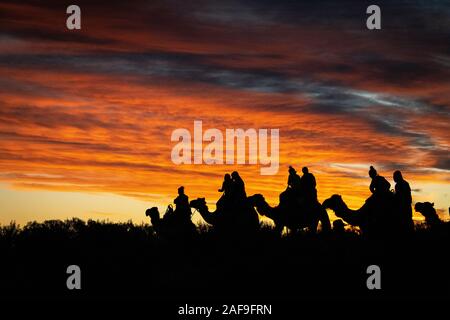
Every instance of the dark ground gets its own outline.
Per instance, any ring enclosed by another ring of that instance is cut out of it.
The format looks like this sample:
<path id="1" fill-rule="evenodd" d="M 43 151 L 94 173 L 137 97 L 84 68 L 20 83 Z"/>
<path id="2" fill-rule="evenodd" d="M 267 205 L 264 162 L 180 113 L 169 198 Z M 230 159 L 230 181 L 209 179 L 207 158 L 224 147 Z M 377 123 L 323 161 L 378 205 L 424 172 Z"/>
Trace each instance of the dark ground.
<path id="1" fill-rule="evenodd" d="M 264 227 L 261 232 L 250 239 L 237 238 L 233 235 L 223 238 L 211 231 L 203 228 L 195 239 L 172 242 L 157 238 L 150 226 L 136 226 L 132 224 L 115 224 L 73 219 L 68 221 L 50 221 L 42 223 L 31 223 L 20 229 L 13 225 L 2 227 L 0 237 L 1 262 L 0 269 L 0 300 L 40 299 L 77 300 L 116 299 L 145 299 L 153 301 L 203 301 L 212 302 L 237 301 L 277 301 L 368 300 L 373 301 L 399 299 L 429 300 L 450 298 L 449 228 L 436 231 L 418 227 L 412 237 L 399 242 L 391 241 L 384 246 L 374 245 L 352 231 L 341 234 L 300 234 L 277 237 L 269 227 Z M 81 267 L 82 289 L 69 291 L 66 286 L 66 267 L 73 264 Z M 380 265 L 382 290 L 368 290 L 366 286 L 367 277 L 366 267 L 373 264 Z"/>

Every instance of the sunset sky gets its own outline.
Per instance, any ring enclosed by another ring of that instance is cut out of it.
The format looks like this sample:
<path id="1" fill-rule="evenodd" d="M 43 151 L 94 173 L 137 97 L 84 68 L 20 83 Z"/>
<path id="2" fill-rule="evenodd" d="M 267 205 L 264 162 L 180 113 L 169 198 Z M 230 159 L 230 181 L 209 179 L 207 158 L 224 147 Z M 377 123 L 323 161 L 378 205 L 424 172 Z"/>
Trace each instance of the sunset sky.
<path id="1" fill-rule="evenodd" d="M 175 198 L 178 186 L 183 185 L 190 199 L 205 196 L 212 209 L 217 200 L 224 173 L 238 170 L 245 181 L 248 194 L 262 193 L 272 205 L 278 204 L 278 194 L 286 188 L 288 166 L 293 165 L 299 172 L 305 164 L 316 177 L 320 202 L 335 193 L 341 194 L 351 208 L 359 208 L 370 194 L 368 169 L 371 164 L 393 184 L 392 172 L 399 168 L 413 189 L 413 201 L 433 201 L 442 218 L 447 219 L 450 197 L 450 2 L 444 1 L 384 1 L 376 1 L 382 11 L 382 31 L 366 29 L 366 8 L 372 1 L 255 1 L 26 1 L 0 1 L 0 224 L 75 217 L 120 221 L 147 222 L 144 209 L 157 205 L 161 212 Z M 204 129 L 216 128 L 224 132 L 228 128 L 278 128 L 280 132 L 280 171 L 274 176 L 262 176 L 256 165 L 174 165 L 171 160 L 171 132 L 179 127 L 193 130 L 194 120 L 202 120 Z M 70 31 L 66 27 L 66 9 L 72 3 L 81 7 L 82 29 Z"/>

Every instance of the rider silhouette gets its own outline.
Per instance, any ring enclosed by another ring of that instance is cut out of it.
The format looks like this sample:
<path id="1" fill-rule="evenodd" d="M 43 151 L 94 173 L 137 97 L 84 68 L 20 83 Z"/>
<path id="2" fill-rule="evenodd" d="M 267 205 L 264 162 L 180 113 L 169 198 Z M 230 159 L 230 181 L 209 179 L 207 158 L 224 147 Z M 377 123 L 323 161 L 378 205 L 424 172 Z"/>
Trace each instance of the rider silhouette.
<path id="1" fill-rule="evenodd" d="M 395 198 L 399 208 L 400 218 L 400 222 L 403 228 L 407 229 L 412 230 L 413 226 L 412 215 L 412 208 L 411 206 L 412 202 L 411 189 L 409 183 L 403 179 L 402 173 L 398 170 L 393 173 L 393 178 L 396 183 L 395 188 Z"/>
<path id="2" fill-rule="evenodd" d="M 314 175 L 310 173 L 307 167 L 303 167 L 302 170 L 303 174 L 300 181 L 301 182 L 301 186 L 302 194 L 304 194 L 306 199 L 317 199 L 316 181 Z"/>
<path id="3" fill-rule="evenodd" d="M 190 219 L 191 215 L 191 210 L 189 204 L 189 200 L 188 196 L 184 193 L 184 188 L 185 187 L 181 186 L 178 189 L 178 195 L 174 202 L 176 206 L 176 208 L 174 212 L 174 215 L 180 220 Z"/>
<path id="4" fill-rule="evenodd" d="M 218 192 L 222 192 L 226 195 L 230 195 L 232 187 L 233 182 L 231 178 L 231 175 L 227 173 L 227 174 L 224 175 L 224 180 L 220 189 L 218 189 Z"/>
<path id="5" fill-rule="evenodd" d="M 232 182 L 232 192 L 234 199 L 239 201 L 246 198 L 245 186 L 244 182 L 236 170 L 231 174 Z"/>
<path id="6" fill-rule="evenodd" d="M 230 201 L 233 197 L 233 181 L 230 174 L 229 175 L 228 173 L 224 175 L 224 179 L 222 185 L 222 187 L 217 191 L 219 192 L 223 192 L 222 196 L 221 197 L 218 201 L 216 205 L 216 206 L 222 210 L 228 208 L 232 207 L 232 201 Z"/>
<path id="7" fill-rule="evenodd" d="M 288 169 L 289 174 L 288 179 L 288 188 L 292 189 L 296 194 L 300 194 L 301 184 L 301 179 L 299 175 L 297 174 L 295 169 L 291 166 L 289 166 L 289 171 Z"/>
<path id="8" fill-rule="evenodd" d="M 146 216 L 149 216 L 154 229 L 160 237 L 170 240 L 181 240 L 179 239 L 187 240 L 191 239 L 196 233 L 196 228 L 191 219 L 191 211 L 188 197 L 184 192 L 184 187 L 182 186 L 178 188 L 178 195 L 174 202 L 176 206 L 176 210 L 173 210 L 171 205 L 169 205 L 166 212 L 161 219 L 159 213 L 157 206 L 146 210 Z"/>
<path id="9" fill-rule="evenodd" d="M 373 166 L 370 166 L 369 175 L 372 179 L 371 183 L 369 188 L 373 195 L 374 194 L 381 194 L 386 193 L 390 191 L 390 183 L 382 176 L 378 175 L 378 174 L 376 170 Z"/>

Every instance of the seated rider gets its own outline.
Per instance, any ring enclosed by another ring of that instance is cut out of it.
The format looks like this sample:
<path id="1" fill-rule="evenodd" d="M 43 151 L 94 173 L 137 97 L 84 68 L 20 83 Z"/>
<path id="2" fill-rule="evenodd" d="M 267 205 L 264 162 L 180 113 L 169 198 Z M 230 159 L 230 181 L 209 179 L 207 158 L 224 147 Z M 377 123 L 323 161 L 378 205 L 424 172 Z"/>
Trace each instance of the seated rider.
<path id="1" fill-rule="evenodd" d="M 317 199 L 316 180 L 313 174 L 309 172 L 308 168 L 303 166 L 302 170 L 303 174 L 301 178 L 301 188 L 302 192 L 308 200 L 312 200 Z"/>
<path id="2" fill-rule="evenodd" d="M 184 187 L 182 186 L 178 188 L 178 195 L 176 199 L 174 201 L 176 208 L 174 212 L 174 215 L 178 218 L 176 219 L 185 220 L 190 220 L 191 214 L 191 213 L 188 196 L 184 193 Z"/>
<path id="3" fill-rule="evenodd" d="M 245 186 L 244 182 L 237 171 L 233 171 L 231 175 L 232 181 L 232 194 L 234 199 L 238 201 L 240 201 L 244 199 L 246 199 L 246 195 Z"/>
<path id="4" fill-rule="evenodd" d="M 370 176 L 372 180 L 369 188 L 373 195 L 374 194 L 381 194 L 388 193 L 390 190 L 390 183 L 382 176 L 378 175 L 377 171 L 376 170 L 373 166 L 370 166 L 369 175 Z"/>
<path id="5" fill-rule="evenodd" d="M 224 180 L 220 189 L 218 189 L 218 192 L 223 192 L 223 194 L 217 202 L 216 204 L 217 208 L 224 209 L 232 204 L 228 201 L 231 200 L 233 196 L 232 194 L 233 190 L 232 191 L 233 186 L 233 182 L 230 173 L 229 175 L 228 173 L 224 175 Z"/>
<path id="6" fill-rule="evenodd" d="M 289 174 L 288 179 L 288 189 L 291 189 L 295 194 L 300 195 L 301 190 L 301 179 L 299 175 L 297 174 L 295 169 L 291 166 L 289 166 L 289 171 L 288 169 Z"/>
<path id="7" fill-rule="evenodd" d="M 232 182 L 231 175 L 227 173 L 227 174 L 224 175 L 224 180 L 220 189 L 218 189 L 218 192 L 222 192 L 226 195 L 230 195 L 233 181 Z"/>
<path id="8" fill-rule="evenodd" d="M 399 212 L 399 223 L 403 230 L 408 231 L 412 231 L 414 228 L 414 224 L 412 218 L 412 206 L 411 208 L 412 200 L 411 189 L 409 184 L 403 177 L 401 171 L 397 170 L 393 173 L 393 178 L 395 182 L 395 197 Z"/>

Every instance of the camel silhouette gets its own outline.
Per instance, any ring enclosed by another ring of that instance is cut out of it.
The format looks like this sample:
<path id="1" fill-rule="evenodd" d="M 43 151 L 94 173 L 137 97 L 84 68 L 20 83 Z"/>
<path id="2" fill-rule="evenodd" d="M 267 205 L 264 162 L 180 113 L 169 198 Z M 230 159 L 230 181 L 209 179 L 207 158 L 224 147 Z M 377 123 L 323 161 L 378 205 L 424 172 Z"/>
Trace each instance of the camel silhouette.
<path id="1" fill-rule="evenodd" d="M 430 226 L 431 227 L 437 226 L 443 223 L 443 222 L 438 216 L 434 207 L 434 203 L 426 202 L 417 202 L 414 209 L 425 217 L 426 224 Z"/>
<path id="2" fill-rule="evenodd" d="M 206 223 L 212 225 L 214 229 L 226 234 L 248 234 L 259 230 L 259 214 L 273 220 L 276 234 L 280 234 L 285 226 L 295 233 L 303 229 L 307 229 L 312 232 L 317 232 L 320 221 L 322 230 L 326 232 L 331 230 L 331 225 L 326 208 L 334 211 L 337 217 L 341 218 L 350 225 L 359 227 L 363 235 L 373 238 L 401 237 L 412 232 L 414 228 L 408 206 L 411 201 L 410 189 L 409 185 L 403 178 L 400 171 L 395 172 L 396 189 L 395 193 L 389 189 L 390 183 L 377 173 L 371 165 L 369 172 L 372 179 L 370 188 L 372 194 L 359 209 L 353 210 L 348 207 L 340 195 L 336 194 L 327 199 L 321 205 L 317 199 L 315 178 L 305 166 L 303 170 L 306 183 L 298 177 L 294 168 L 289 167 L 289 176 L 287 189 L 279 194 L 279 204 L 274 207 L 269 205 L 262 194 L 257 194 L 247 197 L 243 180 L 236 171 L 231 174 L 225 174 L 222 186 L 218 191 L 224 193 L 216 203 L 216 210 L 210 213 L 205 198 L 198 198 L 189 202 L 182 186 L 178 190 L 178 196 L 174 201 L 177 207 L 175 212 L 170 205 L 162 220 L 156 207 L 147 210 L 146 215 L 150 217 L 154 229 L 160 236 L 173 238 L 196 233 L 196 228 L 191 219 L 191 207 L 198 211 Z M 415 209 L 425 217 L 428 225 L 435 225 L 441 222 L 431 202 L 416 203 Z M 344 226 L 342 222 L 335 225 L 336 231 L 344 231 Z M 300 191 L 294 181 L 300 181 Z"/>
<path id="3" fill-rule="evenodd" d="M 184 238 L 188 238 L 193 236 L 196 232 L 196 226 L 189 220 L 184 219 L 181 221 L 174 213 L 173 209 L 171 205 L 169 205 L 162 219 L 159 212 L 158 207 L 153 207 L 146 210 L 146 216 L 150 217 L 151 223 L 158 237 L 170 240 Z"/>
<path id="4" fill-rule="evenodd" d="M 373 195 L 367 199 L 361 208 L 354 210 L 350 209 L 343 200 L 341 195 L 336 194 L 325 200 L 322 205 L 324 209 L 330 209 L 334 211 L 337 217 L 342 218 L 343 220 L 351 225 L 359 227 L 363 235 L 377 238 L 392 235 L 399 231 L 399 226 L 400 224 L 397 217 L 397 207 L 395 201 L 394 196 L 390 191 L 381 195 Z"/>
<path id="5" fill-rule="evenodd" d="M 309 201 L 299 198 L 296 192 L 293 188 L 289 188 L 282 192 L 279 197 L 280 201 L 278 206 L 272 207 L 266 202 L 264 196 L 261 194 L 256 194 L 250 197 L 249 198 L 250 202 L 255 206 L 259 214 L 267 217 L 273 220 L 275 225 L 275 230 L 280 233 L 285 226 L 295 232 L 301 229 L 307 228 L 311 231 L 316 232 L 320 220 L 323 231 L 329 231 L 331 228 L 330 220 L 326 211 L 316 199 L 311 199 Z"/>
<path id="6" fill-rule="evenodd" d="M 205 198 L 198 198 L 190 202 L 190 206 L 198 211 L 204 220 L 209 224 L 213 226 L 215 230 L 224 233 L 239 233 L 237 234 L 253 233 L 259 229 L 259 218 L 257 213 L 247 197 L 240 201 L 236 201 L 231 203 L 223 204 L 223 198 L 220 198 L 216 205 L 217 209 L 213 212 L 209 211 Z"/>

